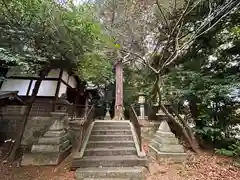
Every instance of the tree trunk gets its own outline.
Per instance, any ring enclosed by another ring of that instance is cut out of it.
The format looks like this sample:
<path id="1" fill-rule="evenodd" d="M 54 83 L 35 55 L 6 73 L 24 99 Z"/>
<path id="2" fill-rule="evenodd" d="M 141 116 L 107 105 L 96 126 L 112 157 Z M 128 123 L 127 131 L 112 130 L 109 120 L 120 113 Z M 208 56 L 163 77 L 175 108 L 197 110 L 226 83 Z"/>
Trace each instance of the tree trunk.
<path id="1" fill-rule="evenodd" d="M 198 99 L 194 96 L 193 95 L 190 101 L 189 99 L 189 106 L 191 113 L 192 117 L 196 123 L 199 114 L 198 113 L 198 106 L 196 102 L 198 101 L 195 99 Z"/>
<path id="2" fill-rule="evenodd" d="M 198 147 L 198 143 L 191 128 L 185 120 L 185 118 L 184 120 L 172 106 L 171 108 L 172 110 L 177 117 L 181 122 L 183 126 L 186 130 L 187 134 L 188 134 L 192 141 L 195 145 L 197 147 Z"/>
<path id="3" fill-rule="evenodd" d="M 26 125 L 28 121 L 28 117 L 30 113 L 32 106 L 37 96 L 39 89 L 40 86 L 42 81 L 49 72 L 50 70 L 50 68 L 48 67 L 42 70 L 40 74 L 40 77 L 36 82 L 34 86 L 34 88 L 32 92 L 32 96 L 31 97 L 27 103 L 27 107 L 25 111 L 25 113 L 22 120 L 20 124 L 20 126 L 17 132 L 14 145 L 10 154 L 7 160 L 11 162 L 15 160 L 16 154 L 18 149 L 19 149 L 24 132 Z"/>
<path id="4" fill-rule="evenodd" d="M 116 67 L 116 93 L 115 102 L 114 119 L 116 120 L 120 120 L 124 118 L 123 109 L 123 75 L 122 62 L 120 61 L 119 60 L 116 64 L 115 69 Z"/>
<path id="5" fill-rule="evenodd" d="M 184 128 L 173 116 L 169 113 L 167 109 L 164 105 L 160 104 L 160 106 L 165 114 L 169 117 L 170 121 L 174 123 L 181 131 L 183 136 L 187 142 L 193 150 L 194 152 L 198 152 L 198 148 L 197 147 L 193 142 Z"/>

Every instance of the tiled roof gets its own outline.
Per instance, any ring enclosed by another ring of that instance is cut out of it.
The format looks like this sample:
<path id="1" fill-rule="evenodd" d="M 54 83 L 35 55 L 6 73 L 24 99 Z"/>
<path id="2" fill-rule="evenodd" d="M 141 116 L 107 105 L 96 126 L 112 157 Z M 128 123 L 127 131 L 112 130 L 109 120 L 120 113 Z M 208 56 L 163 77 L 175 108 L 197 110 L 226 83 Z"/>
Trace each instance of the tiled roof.
<path id="1" fill-rule="evenodd" d="M 3 99 L 9 97 L 11 95 L 17 95 L 18 91 L 0 91 L 0 99 Z"/>
<path id="2" fill-rule="evenodd" d="M 17 95 L 18 91 L 0 91 L 0 99 L 3 99 L 11 97 L 12 94 L 14 96 L 14 100 L 15 99 L 22 103 L 23 104 L 25 104 L 25 102 Z"/>

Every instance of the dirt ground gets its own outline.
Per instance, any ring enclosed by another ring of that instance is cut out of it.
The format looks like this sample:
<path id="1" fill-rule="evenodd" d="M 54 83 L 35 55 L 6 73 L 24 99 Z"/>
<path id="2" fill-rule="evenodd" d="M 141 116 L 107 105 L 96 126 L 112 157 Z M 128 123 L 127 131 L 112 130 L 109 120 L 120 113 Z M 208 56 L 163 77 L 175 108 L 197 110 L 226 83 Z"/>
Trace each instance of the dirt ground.
<path id="1" fill-rule="evenodd" d="M 202 152 L 197 155 L 192 153 L 188 152 L 189 157 L 185 163 L 181 164 L 173 164 L 169 162 L 158 163 L 154 162 L 155 161 L 150 162 L 149 168 L 149 172 L 147 176 L 147 180 L 240 180 L 240 168 L 234 166 L 231 158 L 223 157 L 218 156 L 210 152 Z"/>
<path id="2" fill-rule="evenodd" d="M 149 159 L 149 171 L 146 175 L 146 180 L 210 180 L 240 180 L 240 168 L 234 167 L 232 164 L 232 159 L 224 157 L 217 156 L 210 152 L 201 152 L 200 154 L 196 155 L 192 153 L 189 153 L 189 157 L 187 161 L 183 164 L 173 164 L 169 162 L 163 162 L 159 164 L 153 160 Z M 23 167 L 17 167 L 16 163 L 11 166 L 8 164 L 0 164 L 0 179 L 3 180 L 74 180 L 74 171 L 68 171 L 71 158 L 67 158 L 59 167 Z"/>

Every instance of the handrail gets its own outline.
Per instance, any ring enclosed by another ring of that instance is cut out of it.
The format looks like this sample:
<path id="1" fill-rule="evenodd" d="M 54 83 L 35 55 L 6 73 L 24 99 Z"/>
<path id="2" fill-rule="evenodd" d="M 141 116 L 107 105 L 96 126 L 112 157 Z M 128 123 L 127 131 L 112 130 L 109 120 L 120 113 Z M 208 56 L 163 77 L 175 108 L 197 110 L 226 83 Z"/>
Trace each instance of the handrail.
<path id="1" fill-rule="evenodd" d="M 82 147 L 84 141 L 86 137 L 88 130 L 94 119 L 95 107 L 96 106 L 92 105 L 87 114 L 86 118 L 81 122 L 80 127 L 80 133 L 79 142 L 77 150 L 80 151 Z"/>
<path id="2" fill-rule="evenodd" d="M 138 120 L 138 117 L 134 109 L 134 107 L 135 106 L 131 105 L 130 112 L 130 120 L 132 123 L 135 129 L 136 133 L 139 146 L 140 150 L 141 151 L 142 151 L 142 147 L 141 136 L 141 125 Z"/>

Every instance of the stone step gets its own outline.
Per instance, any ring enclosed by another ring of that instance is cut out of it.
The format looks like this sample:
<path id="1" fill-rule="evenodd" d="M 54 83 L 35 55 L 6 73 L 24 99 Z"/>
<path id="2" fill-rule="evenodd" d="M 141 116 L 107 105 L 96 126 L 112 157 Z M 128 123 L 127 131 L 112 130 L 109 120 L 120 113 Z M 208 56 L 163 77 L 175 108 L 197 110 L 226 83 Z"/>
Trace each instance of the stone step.
<path id="1" fill-rule="evenodd" d="M 132 135 L 132 131 L 130 129 L 128 130 L 120 130 L 122 129 L 114 130 L 111 129 L 107 130 L 92 130 L 91 135 Z"/>
<path id="2" fill-rule="evenodd" d="M 38 166 L 47 165 L 57 165 L 68 156 L 71 152 L 71 146 L 69 146 L 65 148 L 65 149 L 58 153 L 54 152 L 50 153 L 49 152 L 33 153 L 24 154 L 22 158 L 21 165 L 24 166 L 34 165 Z"/>
<path id="3" fill-rule="evenodd" d="M 109 148 L 103 147 L 105 148 L 87 148 L 84 153 L 84 156 L 109 156 L 126 155 L 137 155 L 137 153 L 135 147 L 121 147 Z"/>
<path id="4" fill-rule="evenodd" d="M 161 152 L 176 153 L 184 153 L 184 149 L 182 145 L 178 144 L 161 144 L 156 141 L 153 139 L 150 144 L 150 145 L 156 149 Z"/>
<path id="5" fill-rule="evenodd" d="M 184 162 L 187 158 L 187 154 L 185 153 L 175 152 L 177 153 L 169 152 L 161 152 L 156 149 L 151 145 L 149 145 L 149 155 L 153 157 L 156 160 L 158 160 L 158 162 L 163 162 L 163 159 L 167 159 L 175 162 L 176 163 L 180 163 Z"/>
<path id="6" fill-rule="evenodd" d="M 90 137 L 90 141 L 126 141 L 124 140 L 128 141 L 133 140 L 133 139 L 132 135 L 91 135 Z"/>
<path id="7" fill-rule="evenodd" d="M 129 122 L 131 121 L 113 121 L 109 120 L 111 121 L 107 120 L 102 120 L 98 121 L 100 120 L 95 120 L 95 124 L 93 125 L 111 125 L 118 126 L 125 125 L 129 125 Z"/>
<path id="8" fill-rule="evenodd" d="M 123 178 L 125 179 L 121 178 L 122 179 L 118 178 L 85 178 L 82 180 L 131 180 L 129 179 Z"/>
<path id="9" fill-rule="evenodd" d="M 166 133 L 166 132 L 157 131 L 156 133 L 158 136 L 165 137 L 173 137 L 174 139 L 175 135 L 171 132 L 167 133 L 169 132 Z"/>
<path id="10" fill-rule="evenodd" d="M 134 141 L 89 141 L 87 145 L 87 148 L 100 148 L 102 147 L 109 148 L 113 147 L 111 148 L 118 147 L 135 147 Z"/>
<path id="11" fill-rule="evenodd" d="M 104 123 L 102 124 L 95 124 L 93 128 L 95 130 L 102 130 L 117 129 L 126 129 L 127 130 L 131 128 L 129 124 L 124 124 L 114 125 L 116 124 L 112 125 L 105 125 Z"/>
<path id="12" fill-rule="evenodd" d="M 65 135 L 66 133 L 66 131 L 64 130 L 60 130 L 62 131 L 47 131 L 44 135 L 44 137 L 60 137 Z"/>
<path id="13" fill-rule="evenodd" d="M 179 142 L 177 138 L 175 137 L 171 137 L 173 136 L 167 137 L 168 136 L 164 137 L 160 136 L 157 134 L 155 134 L 154 137 L 155 140 L 160 143 L 165 144 L 179 144 Z"/>
<path id="14" fill-rule="evenodd" d="M 47 152 L 48 154 L 48 152 L 52 153 L 56 152 L 57 153 L 66 148 L 70 145 L 70 141 L 68 140 L 67 140 L 63 142 L 62 143 L 57 145 L 56 143 L 56 145 L 50 144 L 51 145 L 47 144 L 34 144 L 32 147 L 31 152 L 34 153 L 43 153 Z"/>
<path id="15" fill-rule="evenodd" d="M 176 163 L 184 162 L 187 158 L 187 154 L 185 153 L 165 153 L 161 152 L 157 154 L 158 156 L 158 160 L 161 161 L 164 159 L 168 159 L 174 161 Z"/>
<path id="16" fill-rule="evenodd" d="M 144 158 L 139 158 L 138 156 L 134 155 L 128 155 L 124 156 L 88 156 L 84 157 L 81 159 L 74 159 L 72 164 L 72 168 L 77 168 L 82 167 L 80 168 L 95 167 L 126 167 L 141 166 L 145 166 L 146 164 L 146 159 Z"/>
<path id="17" fill-rule="evenodd" d="M 65 136 L 59 137 L 40 137 L 38 141 L 38 144 L 50 144 L 54 145 L 59 144 L 65 141 L 69 138 L 69 135 L 67 134 L 63 135 Z"/>
<path id="18" fill-rule="evenodd" d="M 101 168 L 83 168 L 77 169 L 76 174 L 76 179 L 79 180 L 90 180 L 92 179 L 101 180 L 143 180 L 145 179 L 144 172 L 147 170 L 143 167 L 105 167 Z"/>

